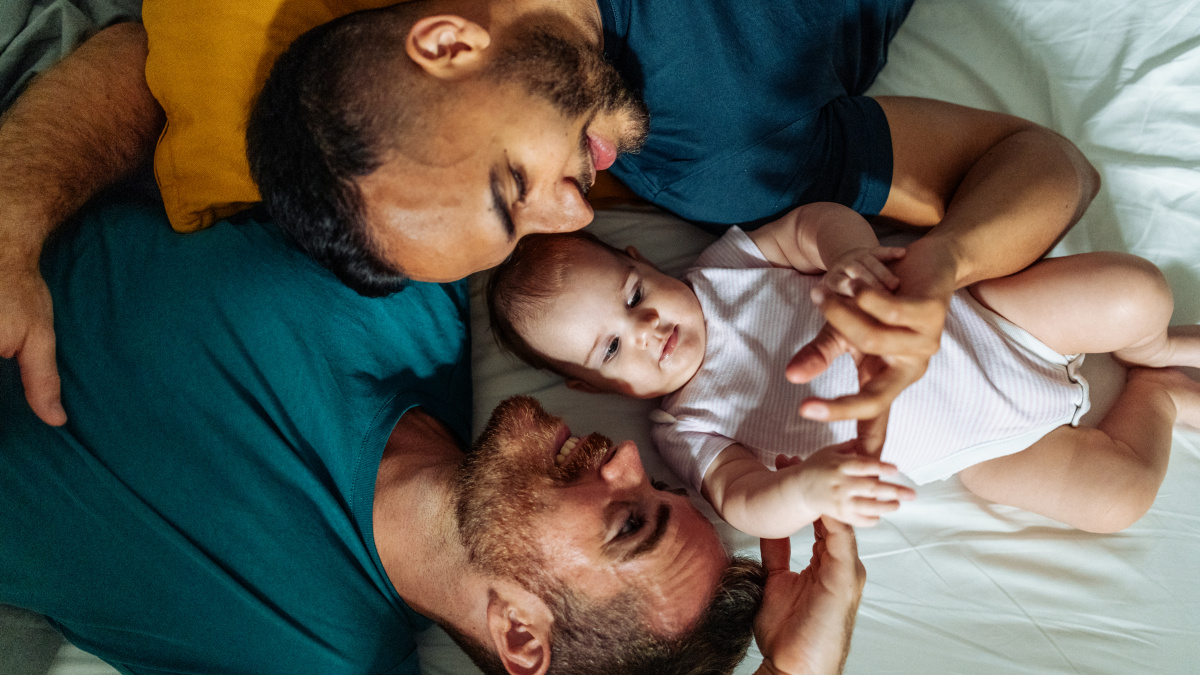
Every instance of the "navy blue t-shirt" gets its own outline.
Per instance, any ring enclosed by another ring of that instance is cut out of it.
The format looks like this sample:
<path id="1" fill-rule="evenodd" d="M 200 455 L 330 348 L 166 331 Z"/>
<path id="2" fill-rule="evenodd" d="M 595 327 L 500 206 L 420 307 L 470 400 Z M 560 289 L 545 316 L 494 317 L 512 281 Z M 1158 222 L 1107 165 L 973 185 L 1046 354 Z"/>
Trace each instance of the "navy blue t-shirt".
<path id="1" fill-rule="evenodd" d="M 404 411 L 419 405 L 465 440 L 469 437 L 471 403 L 466 284 L 412 284 L 395 296 L 372 299 L 358 296 L 300 252 L 270 222 L 220 223 L 192 235 L 175 234 L 160 208 L 118 206 L 91 215 L 72 233 L 47 247 L 41 269 L 53 295 L 63 400 L 70 422 L 58 430 L 38 422 L 25 402 L 16 362 L 0 360 L 0 601 L 47 615 L 71 641 L 129 673 L 418 673 L 414 634 L 430 625 L 396 594 L 378 558 L 371 526 L 375 479 L 386 440 Z"/>
<path id="2" fill-rule="evenodd" d="M 642 92 L 651 115 L 649 139 L 640 153 L 621 156 L 611 171 L 641 197 L 689 220 L 709 225 L 759 224 L 798 205 L 818 201 L 837 201 L 867 215 L 880 211 L 890 191 L 892 164 L 891 138 L 885 116 L 876 102 L 862 95 L 886 61 L 887 46 L 906 15 L 913 0 L 795 0 L 784 2 L 601 0 L 605 52 L 632 88 Z"/>

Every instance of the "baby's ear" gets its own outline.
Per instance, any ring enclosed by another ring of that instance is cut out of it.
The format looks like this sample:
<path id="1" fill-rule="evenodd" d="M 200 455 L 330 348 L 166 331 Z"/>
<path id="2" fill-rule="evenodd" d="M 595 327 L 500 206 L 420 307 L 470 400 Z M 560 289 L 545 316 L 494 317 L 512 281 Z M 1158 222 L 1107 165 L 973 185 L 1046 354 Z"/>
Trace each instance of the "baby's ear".
<path id="1" fill-rule="evenodd" d="M 565 382 L 568 388 L 577 391 L 594 394 L 604 393 L 602 390 L 587 382 L 573 378 L 567 378 Z"/>

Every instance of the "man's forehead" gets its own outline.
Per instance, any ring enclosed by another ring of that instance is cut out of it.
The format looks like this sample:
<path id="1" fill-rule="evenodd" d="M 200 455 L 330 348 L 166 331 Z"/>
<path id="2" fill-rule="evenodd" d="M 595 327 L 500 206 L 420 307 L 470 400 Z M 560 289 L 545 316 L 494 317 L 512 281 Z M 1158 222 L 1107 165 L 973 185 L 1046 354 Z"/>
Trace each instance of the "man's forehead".
<path id="1" fill-rule="evenodd" d="M 372 174 L 356 179 L 370 222 L 411 231 L 418 229 L 442 229 L 462 226 L 464 214 L 475 212 L 481 218 L 492 208 L 487 167 L 474 156 L 461 158 L 459 162 L 442 166 L 424 166 L 404 156 L 395 154 Z"/>

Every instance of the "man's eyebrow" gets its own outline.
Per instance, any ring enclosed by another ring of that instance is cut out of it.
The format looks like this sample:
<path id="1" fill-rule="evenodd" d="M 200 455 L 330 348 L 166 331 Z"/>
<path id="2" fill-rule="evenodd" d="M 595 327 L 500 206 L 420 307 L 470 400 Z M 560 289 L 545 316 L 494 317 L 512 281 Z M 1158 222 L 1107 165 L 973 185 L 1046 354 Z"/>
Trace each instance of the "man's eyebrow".
<path id="1" fill-rule="evenodd" d="M 665 502 L 660 504 L 656 512 L 657 521 L 653 530 L 650 535 L 631 550 L 621 556 L 621 562 L 627 562 L 650 553 L 658 546 L 662 539 L 670 522 L 671 506 Z"/>
<path id="2" fill-rule="evenodd" d="M 514 240 L 516 235 L 515 225 L 507 201 L 504 197 L 501 183 L 499 175 L 494 167 L 489 174 L 489 180 L 493 203 L 493 209 L 497 213 L 510 241 Z"/>

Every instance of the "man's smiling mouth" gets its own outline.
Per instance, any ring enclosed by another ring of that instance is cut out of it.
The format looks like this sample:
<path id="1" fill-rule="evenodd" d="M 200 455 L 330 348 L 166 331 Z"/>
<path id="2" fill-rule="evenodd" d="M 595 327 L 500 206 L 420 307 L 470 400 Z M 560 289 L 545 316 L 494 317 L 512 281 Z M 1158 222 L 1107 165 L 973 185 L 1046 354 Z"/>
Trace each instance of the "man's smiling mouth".
<path id="1" fill-rule="evenodd" d="M 556 464 L 560 466 L 566 462 L 572 452 L 578 444 L 580 440 L 579 437 L 569 436 L 559 449 L 555 459 Z"/>

